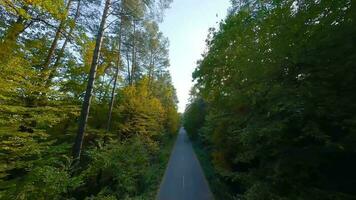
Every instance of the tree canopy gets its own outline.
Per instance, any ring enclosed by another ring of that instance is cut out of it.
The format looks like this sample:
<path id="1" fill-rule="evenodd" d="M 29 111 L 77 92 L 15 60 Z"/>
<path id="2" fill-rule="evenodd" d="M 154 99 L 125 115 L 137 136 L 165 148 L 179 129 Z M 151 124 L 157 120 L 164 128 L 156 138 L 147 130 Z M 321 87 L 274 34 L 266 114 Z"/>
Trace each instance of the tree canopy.
<path id="1" fill-rule="evenodd" d="M 220 25 L 220 30 L 211 30 L 207 42 L 208 49 L 192 76 L 196 82 L 191 102 L 185 113 L 184 125 L 193 138 L 201 142 L 203 147 L 208 150 L 217 178 L 227 186 L 223 199 L 354 199 L 356 194 L 354 188 L 356 178 L 355 145 L 356 140 L 355 129 L 356 97 L 355 93 L 356 79 L 355 63 L 356 7 L 355 1 L 346 0 L 296 1 L 292 0 L 272 1 L 234 1 L 228 17 Z"/>
<path id="2" fill-rule="evenodd" d="M 161 177 L 168 158 L 168 152 L 179 126 L 179 117 L 177 111 L 177 98 L 169 72 L 168 39 L 160 32 L 158 25 L 171 2 L 170 0 L 151 1 L 139 0 L 106 1 L 94 0 L 6 0 L 0 2 L 0 179 L 0 199 L 99 199 L 154 198 Z M 88 95 L 90 96 L 83 135 L 80 139 L 80 162 L 73 159 L 72 150 L 81 117 L 80 111 Z M 93 90 L 85 90 L 90 84 Z"/>

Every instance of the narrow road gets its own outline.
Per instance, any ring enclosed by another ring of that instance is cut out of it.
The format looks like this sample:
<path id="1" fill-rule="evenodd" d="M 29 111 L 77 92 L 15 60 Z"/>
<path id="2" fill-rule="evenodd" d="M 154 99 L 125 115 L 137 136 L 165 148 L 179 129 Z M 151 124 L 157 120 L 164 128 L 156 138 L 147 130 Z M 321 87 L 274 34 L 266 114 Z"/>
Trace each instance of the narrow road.
<path id="1" fill-rule="evenodd" d="M 192 145 L 183 127 L 180 130 L 165 173 L 164 177 L 160 186 L 159 192 L 157 198 L 159 200 L 212 200 L 214 199 L 209 187 L 207 180 L 206 180 L 202 169 L 193 150 Z"/>

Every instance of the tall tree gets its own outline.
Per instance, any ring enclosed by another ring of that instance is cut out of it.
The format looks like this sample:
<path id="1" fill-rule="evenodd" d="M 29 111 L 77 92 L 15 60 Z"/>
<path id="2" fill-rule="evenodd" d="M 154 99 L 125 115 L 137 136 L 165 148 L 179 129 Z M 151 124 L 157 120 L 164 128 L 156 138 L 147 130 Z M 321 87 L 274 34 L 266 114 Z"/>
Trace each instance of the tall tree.
<path id="1" fill-rule="evenodd" d="M 68 15 L 70 7 L 72 3 L 72 0 L 68 0 L 67 3 L 65 10 L 65 14 L 62 17 L 58 26 L 56 30 L 55 35 L 49 50 L 48 53 L 48 54 L 44 62 L 43 68 L 45 72 L 48 71 L 48 68 L 51 62 L 57 46 L 57 44 L 60 39 L 62 32 L 63 31 L 65 27 L 64 27 L 67 20 Z M 48 78 L 47 75 L 46 78 Z"/>
<path id="2" fill-rule="evenodd" d="M 220 30 L 213 32 L 207 42 L 208 48 L 193 75 L 197 83 L 195 88 L 198 93 L 186 111 L 185 124 L 189 133 L 200 141 L 209 152 L 216 175 L 213 181 L 220 191 L 221 199 L 289 199 L 354 199 L 353 181 L 356 176 L 355 170 L 356 162 L 350 162 L 351 157 L 355 157 L 355 147 L 349 141 L 356 141 L 355 127 L 355 103 L 356 71 L 354 65 L 356 59 L 353 42 L 356 29 L 355 24 L 355 4 L 353 0 L 291 1 L 250 1 L 233 1 L 235 9 L 220 26 Z M 219 187 L 223 181 L 226 187 Z"/>
<path id="3" fill-rule="evenodd" d="M 111 94 L 111 98 L 110 100 L 108 117 L 107 126 L 107 131 L 111 130 L 110 129 L 112 117 L 112 115 L 115 99 L 115 93 L 117 85 L 118 78 L 121 65 L 121 51 L 122 27 L 122 21 L 123 19 L 121 15 L 120 17 L 119 29 L 118 34 L 119 34 L 118 39 L 118 49 L 117 58 L 116 69 L 115 73 L 114 82 Z"/>
<path id="4" fill-rule="evenodd" d="M 77 134 L 73 148 L 73 158 L 79 161 L 83 142 L 84 137 L 84 133 L 86 128 L 89 114 L 90 106 L 95 79 L 98 63 L 101 48 L 104 34 L 104 30 L 108 16 L 111 3 L 111 0 L 106 0 L 98 32 L 96 39 L 95 47 L 92 59 L 92 61 L 88 78 L 87 86 L 83 102 L 80 116 L 78 124 L 78 129 Z"/>
<path id="5" fill-rule="evenodd" d="M 73 24 L 70 25 L 70 28 L 68 32 L 65 36 L 65 39 L 59 51 L 57 57 L 56 55 L 55 61 L 52 68 L 50 70 L 48 77 L 46 81 L 46 87 L 47 89 L 50 85 L 52 80 L 55 75 L 55 72 L 60 64 L 62 57 L 63 59 L 65 49 L 68 43 L 71 39 L 73 35 L 74 30 L 76 26 L 77 21 L 80 15 L 81 0 L 77 0 L 77 5 L 75 13 L 73 20 Z M 45 66 L 47 65 L 46 63 Z M 54 44 L 54 41 L 53 42 Z M 48 57 L 47 58 L 48 60 Z M 47 64 L 47 61 L 46 62 Z"/>
<path id="6" fill-rule="evenodd" d="M 52 17 L 55 19 L 61 19 L 63 10 L 63 0 L 52 2 L 47 0 L 41 1 L 30 1 L 16 0 L 12 1 L 6 0 L 0 2 L 0 6 L 4 7 L 4 11 L 9 14 L 10 17 L 4 18 L 5 21 L 10 21 L 8 26 L 5 30 L 0 40 L 0 49 L 2 49 L 0 52 L 0 62 L 4 63 L 8 60 L 7 57 L 11 57 L 12 54 L 17 44 L 16 44 L 18 37 L 36 22 L 42 22 L 49 25 L 45 18 Z"/>
<path id="7" fill-rule="evenodd" d="M 137 68 L 136 61 L 136 27 L 137 21 L 135 20 L 133 20 L 132 27 L 133 27 L 132 40 L 132 51 L 131 72 L 129 74 L 131 75 L 130 79 L 129 77 L 130 83 L 128 84 L 133 85 L 135 79 L 136 69 Z"/>

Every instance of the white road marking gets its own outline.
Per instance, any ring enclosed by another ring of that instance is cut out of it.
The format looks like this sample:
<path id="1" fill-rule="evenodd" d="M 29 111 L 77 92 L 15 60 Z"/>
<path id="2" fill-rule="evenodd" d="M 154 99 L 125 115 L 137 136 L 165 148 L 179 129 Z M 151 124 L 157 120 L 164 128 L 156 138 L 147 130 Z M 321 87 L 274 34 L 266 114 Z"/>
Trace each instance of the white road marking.
<path id="1" fill-rule="evenodd" d="M 185 187 L 185 180 L 183 175 L 183 179 L 182 184 L 184 190 Z"/>

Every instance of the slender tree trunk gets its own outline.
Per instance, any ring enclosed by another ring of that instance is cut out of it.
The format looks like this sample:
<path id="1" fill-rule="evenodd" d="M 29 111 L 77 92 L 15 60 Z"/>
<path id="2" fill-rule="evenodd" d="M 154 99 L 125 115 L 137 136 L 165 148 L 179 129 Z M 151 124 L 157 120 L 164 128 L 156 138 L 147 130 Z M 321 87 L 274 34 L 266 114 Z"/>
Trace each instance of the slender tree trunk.
<path id="1" fill-rule="evenodd" d="M 64 18 L 60 20 L 60 23 L 56 30 L 56 32 L 50 48 L 48 52 L 47 56 L 44 62 L 42 70 L 41 79 L 44 81 L 39 83 L 41 88 L 43 86 L 43 90 L 41 94 L 36 94 L 41 96 L 40 97 L 40 101 L 39 101 L 42 105 L 46 105 L 48 100 L 47 96 L 47 92 L 49 89 L 51 83 L 51 79 L 53 78 L 55 72 L 51 69 L 50 68 L 51 61 L 56 49 L 59 40 L 61 36 L 61 33 L 64 28 L 65 23 L 67 19 L 69 10 L 72 2 L 72 0 L 68 0 L 66 7 L 66 11 Z"/>
<path id="2" fill-rule="evenodd" d="M 132 55 L 132 62 L 131 73 L 131 77 L 130 81 L 131 79 L 130 85 L 134 85 L 133 84 L 135 76 L 136 66 L 135 67 L 136 63 L 135 52 L 136 52 L 135 48 L 136 42 L 135 43 L 136 31 L 136 23 L 137 22 L 133 21 L 133 40 Z"/>
<path id="3" fill-rule="evenodd" d="M 48 53 L 43 66 L 44 71 L 47 71 L 51 62 L 53 56 L 59 40 L 61 35 L 62 30 L 67 19 L 68 14 L 70 6 L 72 2 L 72 0 L 68 0 L 66 7 L 66 13 L 64 18 L 62 19 L 61 20 L 59 25 L 56 31 L 54 39 L 52 42 L 51 46 Z M 49 73 L 48 75 L 45 76 L 49 76 Z"/>
<path id="4" fill-rule="evenodd" d="M 76 11 L 73 21 L 74 21 L 74 25 L 70 27 L 70 29 L 60 50 L 61 51 L 59 51 L 52 69 L 50 70 L 49 75 L 46 81 L 46 88 L 50 87 L 50 85 L 57 69 L 63 56 L 64 56 L 64 53 L 66 46 L 70 39 L 72 35 L 76 25 L 76 23 L 80 15 L 80 12 L 81 0 L 78 0 Z"/>
<path id="5" fill-rule="evenodd" d="M 119 30 L 119 41 L 118 54 L 116 66 L 116 70 L 115 74 L 114 85 L 112 90 L 110 103 L 109 108 L 108 120 L 107 125 L 107 131 L 110 131 L 111 124 L 112 114 L 115 98 L 115 91 L 116 89 L 118 76 L 120 68 L 121 62 L 121 41 L 122 33 L 121 35 L 122 29 L 122 18 L 121 18 Z"/>
<path id="6" fill-rule="evenodd" d="M 90 107 L 90 105 L 95 79 L 98 63 L 98 61 L 102 44 L 104 34 L 104 30 L 109 11 L 111 0 L 106 0 L 104 9 L 100 25 L 96 39 L 96 43 L 93 55 L 87 86 L 83 102 L 81 113 L 78 124 L 78 129 L 77 134 L 73 148 L 73 158 L 79 163 L 84 136 L 84 134 L 88 119 Z"/>
<path id="7" fill-rule="evenodd" d="M 153 73 L 154 69 L 154 63 L 153 54 L 151 50 L 150 57 L 149 69 L 148 74 L 149 82 L 148 84 L 150 88 L 152 83 L 153 81 L 154 76 L 153 78 L 154 71 Z"/>
<path id="8" fill-rule="evenodd" d="M 126 54 L 127 66 L 128 77 L 129 85 L 131 85 L 131 80 L 132 82 L 131 78 L 131 74 L 130 63 L 129 53 L 127 50 Z"/>
<path id="9" fill-rule="evenodd" d="M 107 87 L 111 86 L 114 81 L 115 77 L 113 75 L 113 78 L 112 76 L 109 82 L 109 83 L 104 82 L 103 87 Z M 104 98 L 110 95 L 107 94 L 109 93 L 106 89 L 103 93 L 102 97 L 100 99 L 101 103 L 102 102 L 106 100 Z"/>
<path id="10" fill-rule="evenodd" d="M 65 40 L 58 54 L 54 65 L 55 67 L 59 65 L 60 61 L 64 54 L 64 49 L 65 51 L 66 46 L 70 39 L 76 26 L 76 23 L 80 15 L 80 12 L 81 0 L 78 0 L 76 11 L 73 21 L 74 21 L 74 25 L 71 27 Z"/>

